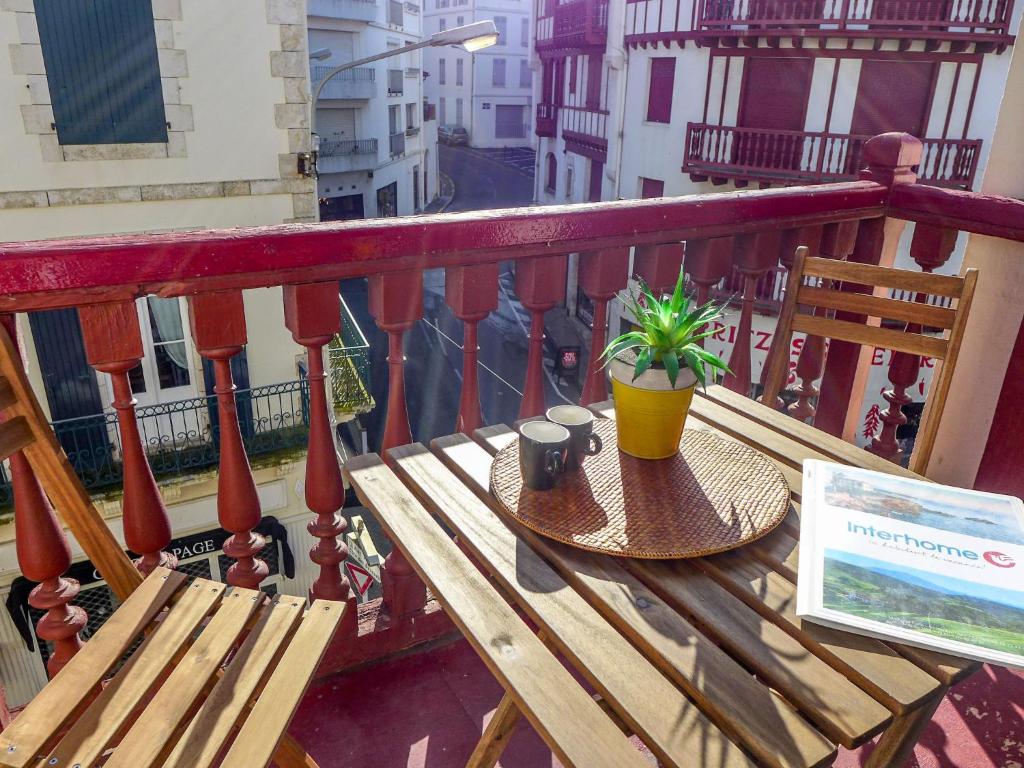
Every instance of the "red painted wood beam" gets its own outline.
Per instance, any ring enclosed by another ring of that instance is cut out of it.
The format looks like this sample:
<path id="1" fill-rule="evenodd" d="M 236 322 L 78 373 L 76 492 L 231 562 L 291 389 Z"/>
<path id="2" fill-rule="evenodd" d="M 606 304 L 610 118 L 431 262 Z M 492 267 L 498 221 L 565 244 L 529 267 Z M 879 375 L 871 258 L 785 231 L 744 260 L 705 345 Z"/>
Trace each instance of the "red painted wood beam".
<path id="1" fill-rule="evenodd" d="M 1024 201 L 1005 197 L 925 186 L 907 184 L 894 189 L 890 195 L 889 214 L 894 217 L 937 226 L 946 229 L 960 230 L 1018 241 L 1024 241 Z"/>
<path id="2" fill-rule="evenodd" d="M 110 302 L 155 293 L 168 296 L 292 283 L 316 282 L 442 266 L 469 265 L 604 248 L 739 234 L 771 228 L 779 229 L 882 215 L 886 189 L 870 181 L 845 183 L 739 193 L 462 213 L 380 220 L 280 225 L 236 229 L 27 242 L 0 245 L 0 311 L 12 312 Z"/>

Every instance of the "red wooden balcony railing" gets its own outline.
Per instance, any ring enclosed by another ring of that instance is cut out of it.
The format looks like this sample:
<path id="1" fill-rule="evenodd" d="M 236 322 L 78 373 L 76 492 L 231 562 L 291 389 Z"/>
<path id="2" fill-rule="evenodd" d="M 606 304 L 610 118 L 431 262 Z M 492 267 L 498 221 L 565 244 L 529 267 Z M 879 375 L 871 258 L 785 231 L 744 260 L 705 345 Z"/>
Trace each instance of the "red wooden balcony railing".
<path id="1" fill-rule="evenodd" d="M 495 310 L 499 262 L 515 261 L 515 293 L 532 316 L 521 413 L 524 418 L 544 412 L 543 313 L 566 298 L 568 254 L 579 253 L 579 286 L 594 303 L 594 341 L 585 375 L 583 404 L 607 397 L 606 379 L 596 357 L 608 332 L 608 304 L 628 282 L 632 248 L 634 270 L 657 288 L 671 285 L 682 263 L 700 301 L 735 269 L 739 276 L 739 324 L 726 385 L 745 395 L 757 391 L 751 368 L 751 325 L 761 282 L 789 266 L 798 244 L 814 254 L 861 263 L 880 263 L 888 217 L 917 223 L 911 253 L 924 270 L 936 269 L 949 257 L 959 229 L 1024 241 L 1024 203 L 914 184 L 913 166 L 921 165 L 920 141 L 891 133 L 863 147 L 861 179 L 801 188 L 389 219 L 0 244 L 0 320 L 10 329 L 14 313 L 77 306 L 91 365 L 111 376 L 124 453 L 125 536 L 144 569 L 163 560 L 171 530 L 136 429 L 134 406 L 124 384 L 124 372 L 136 366 L 143 353 L 134 299 L 147 294 L 187 297 L 196 348 L 213 363 L 220 418 L 218 519 L 232 534 L 224 550 L 235 562 L 226 576 L 231 584 L 255 584 L 265 572 L 255 527 L 262 514 L 236 416 L 230 360 L 247 341 L 241 290 L 282 285 L 285 325 L 309 356 L 309 438 L 305 487 L 310 531 L 317 541 L 309 555 L 320 571 L 311 594 L 351 601 L 351 590 L 339 565 L 344 557 L 341 479 L 329 426 L 322 353 L 339 329 L 338 280 L 368 276 L 371 314 L 389 340 L 387 397 L 383 449 L 412 439 L 406 410 L 403 337 L 423 316 L 423 270 L 442 268 L 446 273 L 445 300 L 465 326 L 464 365 L 457 429 L 470 430 L 483 423 L 477 387 L 477 325 Z M 42 582 L 31 600 L 46 611 L 39 635 L 55 641 L 62 662 L 76 652 L 85 615 L 69 606 L 77 586 L 62 576 L 71 560 L 66 540 L 25 461 L 12 456 L 19 564 L 26 575 Z M 327 673 L 437 636 L 452 629 L 396 546 L 382 571 L 384 599 L 355 609 L 320 671 Z M 809 338 L 792 370 L 798 398 L 791 412 L 834 434 L 841 434 L 848 410 L 856 407 L 859 346 L 835 342 L 828 347 Z M 897 397 L 907 386 L 906 367 L 895 366 L 890 374 Z M 876 451 L 894 457 L 892 429 L 879 436 Z"/>
<path id="2" fill-rule="evenodd" d="M 819 37 L 834 36 L 873 39 L 889 38 L 940 41 L 972 41 L 1002 48 L 1011 43 L 1010 24 L 1013 17 L 1013 0 L 694 0 L 628 0 L 625 24 L 625 42 L 632 46 L 693 36 L 738 37 L 790 37 L 794 30 Z"/>
<path id="3" fill-rule="evenodd" d="M 730 179 L 768 183 L 818 183 L 855 179 L 861 164 L 863 148 L 870 137 L 850 134 L 773 130 L 690 123 L 687 127 L 683 171 L 699 179 Z M 922 163 L 915 169 L 921 183 L 938 186 L 967 189 L 972 186 L 980 155 L 981 140 L 927 139 L 923 140 Z"/>
<path id="4" fill-rule="evenodd" d="M 595 49 L 603 50 L 607 41 L 609 0 L 559 0 L 542 15 L 538 15 L 536 22 L 536 49 L 542 53 L 560 51 L 568 52 Z"/>
<path id="5" fill-rule="evenodd" d="M 608 146 L 608 127 L 609 111 L 602 109 L 562 106 L 559 110 L 563 137 L 569 150 L 606 163 Z"/>
<path id="6" fill-rule="evenodd" d="M 536 111 L 536 120 L 535 131 L 537 136 L 546 137 L 555 137 L 557 129 L 558 108 L 556 104 L 542 103 L 538 103 Z"/>

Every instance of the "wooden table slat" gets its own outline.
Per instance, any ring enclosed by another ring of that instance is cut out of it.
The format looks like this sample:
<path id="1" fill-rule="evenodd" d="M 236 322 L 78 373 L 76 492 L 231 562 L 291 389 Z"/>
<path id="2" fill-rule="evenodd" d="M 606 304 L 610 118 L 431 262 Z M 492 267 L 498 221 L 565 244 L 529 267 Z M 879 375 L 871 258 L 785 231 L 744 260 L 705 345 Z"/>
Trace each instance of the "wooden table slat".
<path id="1" fill-rule="evenodd" d="M 648 768 L 644 758 L 509 605 L 504 602 L 465 555 L 380 458 L 373 453 L 349 459 L 344 470 L 363 502 L 372 512 L 498 680 L 514 696 L 521 711 L 564 764 L 584 768 Z"/>
<path id="2" fill-rule="evenodd" d="M 613 559 L 552 542 L 510 522 L 515 534 L 527 540 L 578 592 L 692 698 L 721 728 L 750 750 L 762 765 L 780 766 L 831 764 L 835 748 L 781 699 L 761 684 Z M 449 469 L 493 509 L 498 503 L 487 493 L 491 454 L 462 434 L 436 439 L 432 446 Z M 492 431 L 491 438 L 500 442 L 501 435 Z"/>
<path id="3" fill-rule="evenodd" d="M 420 445 L 392 449 L 388 454 L 399 477 L 432 513 L 436 513 L 516 600 L 517 604 L 543 629 L 545 634 L 615 709 L 634 732 L 642 738 L 665 765 L 687 766 L 696 750 L 716 752 L 714 764 L 745 765 L 749 762 L 723 735 L 715 736 L 717 728 L 633 646 L 607 623 L 519 534 L 503 521 L 442 464 L 436 456 Z"/>

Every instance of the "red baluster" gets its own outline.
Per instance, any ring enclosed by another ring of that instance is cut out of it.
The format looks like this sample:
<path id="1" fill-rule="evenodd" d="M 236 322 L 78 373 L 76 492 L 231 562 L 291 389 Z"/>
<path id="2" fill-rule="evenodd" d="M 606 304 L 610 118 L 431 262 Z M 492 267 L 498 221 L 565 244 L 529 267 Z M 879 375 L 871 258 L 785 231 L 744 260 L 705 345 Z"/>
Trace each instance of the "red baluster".
<path id="1" fill-rule="evenodd" d="M 859 408 L 867 371 L 859 371 L 860 345 L 833 339 L 829 348 L 814 425 L 836 436 L 846 434 L 848 419 L 852 430 L 859 415 Z M 917 179 L 913 169 L 921 160 L 922 142 L 908 134 L 890 133 L 871 138 L 863 147 L 862 161 L 868 167 L 860 173 L 860 178 L 891 186 L 904 183 L 912 183 Z M 849 261 L 857 263 L 880 264 L 885 238 L 885 218 L 864 219 L 860 224 L 854 248 Z M 866 316 L 838 311 L 837 317 L 851 322 L 866 323 Z M 843 284 L 840 290 L 865 294 L 870 287 L 854 284 Z"/>
<path id="2" fill-rule="evenodd" d="M 871 452 L 888 460 L 899 463 L 904 454 L 897 441 L 897 429 L 908 421 L 901 408 L 913 400 L 905 392 L 916 384 L 920 374 L 921 356 L 900 352 L 892 352 L 887 373 L 892 388 L 884 392 L 883 396 L 890 406 L 881 415 L 882 429 L 879 435 L 873 438 L 867 448 Z M 916 224 L 910 251 L 912 257 L 926 274 L 948 262 L 956 243 L 957 231 L 924 224 Z M 921 325 L 908 323 L 906 327 L 907 332 L 920 333 Z M 927 294 L 915 293 L 914 302 L 924 303 L 928 300 Z"/>
<path id="3" fill-rule="evenodd" d="M 798 383 L 793 389 L 799 399 L 788 408 L 789 415 L 801 420 L 807 420 L 815 415 L 814 402 L 820 393 L 815 383 L 822 375 L 825 359 L 825 339 L 819 336 L 806 336 L 797 361 L 796 372 Z M 853 251 L 859 222 L 855 220 L 829 224 L 824 227 L 819 253 L 822 257 L 843 260 Z M 816 308 L 815 314 L 824 316 L 827 310 Z"/>
<path id="4" fill-rule="evenodd" d="M 389 374 L 389 389 L 385 428 L 381 450 L 411 443 L 412 437 L 409 425 L 405 393 L 403 341 L 404 333 L 423 316 L 423 296 L 422 273 L 419 269 L 401 272 L 373 275 L 369 281 L 369 309 L 378 326 L 388 334 L 389 342 L 388 366 Z"/>
<path id="5" fill-rule="evenodd" d="M 265 539 L 253 531 L 261 519 L 261 510 L 256 487 L 240 432 L 236 408 L 234 384 L 231 369 L 231 358 L 239 353 L 247 341 L 243 299 L 241 290 L 190 296 L 188 302 L 192 335 L 196 348 L 203 357 L 212 361 L 218 410 L 220 460 L 219 464 L 217 506 L 219 523 L 232 534 L 223 545 L 224 553 L 237 561 L 228 568 L 225 581 L 231 585 L 255 590 L 268 574 L 268 564 L 256 557 L 265 545 Z"/>
<path id="6" fill-rule="evenodd" d="M 484 424 L 479 402 L 477 325 L 498 307 L 498 263 L 463 267 L 447 267 L 445 275 L 446 301 L 456 317 L 464 322 L 463 364 L 463 377 L 456 431 L 470 434 Z"/>
<path id="7" fill-rule="evenodd" d="M 163 549 L 169 545 L 172 534 L 169 517 L 145 453 L 136 418 L 136 403 L 131 390 L 129 372 L 140 364 L 143 354 L 143 343 L 135 304 L 132 300 L 117 303 L 83 306 L 78 311 L 87 359 L 91 366 L 110 375 L 114 399 L 112 404 L 117 413 L 123 471 L 122 518 L 126 545 L 141 556 L 134 563 L 143 574 L 148 574 L 157 566 L 177 568 L 177 558 Z"/>
<path id="8" fill-rule="evenodd" d="M 733 254 L 735 266 L 744 276 L 744 287 L 741 314 L 734 346 L 729 362 L 731 373 L 726 374 L 723 381 L 724 386 L 745 396 L 749 395 L 752 381 L 751 370 L 752 322 L 757 280 L 762 275 L 777 264 L 781 233 L 776 231 L 736 236 Z"/>
<path id="9" fill-rule="evenodd" d="M 374 275 L 370 278 L 369 308 L 378 326 L 389 335 L 389 390 L 385 429 L 381 451 L 412 442 L 405 397 L 403 339 L 405 331 L 412 327 L 423 315 L 423 295 L 422 272 L 417 270 Z M 426 589 L 407 560 L 397 547 L 393 547 L 385 560 L 382 576 L 383 601 L 393 619 L 399 619 L 422 609 L 426 602 Z"/>
<path id="10" fill-rule="evenodd" d="M 819 225 L 783 231 L 781 236 L 779 248 L 779 261 L 788 273 L 792 267 L 797 247 L 803 246 L 808 248 L 808 256 L 818 256 L 823 227 Z M 775 354 L 777 346 L 781 343 L 777 333 L 773 333 L 766 360 L 771 360 Z M 778 278 L 782 286 L 780 297 L 780 303 L 784 303 L 786 298 L 785 287 L 787 283 L 786 274 L 779 273 Z M 761 369 L 760 383 L 763 388 L 768 367 L 766 363 Z M 777 397 L 772 407 L 778 409 L 784 405 L 781 397 Z"/>
<path id="11" fill-rule="evenodd" d="M 579 283 L 584 292 L 594 303 L 590 358 L 585 382 L 580 403 L 586 405 L 607 399 L 608 391 L 603 367 L 600 357 L 606 344 L 608 326 L 607 307 L 609 301 L 627 286 L 629 277 L 629 247 L 619 247 L 581 253 L 579 264 Z"/>
<path id="12" fill-rule="evenodd" d="M 708 300 L 711 288 L 723 279 L 729 272 L 731 268 L 733 241 L 731 237 L 704 240 L 690 239 L 686 244 L 685 269 L 688 277 L 696 286 L 695 302 L 697 306 L 703 306 Z"/>
<path id="13" fill-rule="evenodd" d="M 633 273 L 641 278 L 656 292 L 666 293 L 673 290 L 678 278 L 684 257 L 684 243 L 669 243 L 653 245 L 637 245 L 634 252 Z"/>
<path id="14" fill-rule="evenodd" d="M 341 329 L 340 302 L 337 282 L 322 283 L 285 286 L 283 291 L 285 322 L 295 341 L 307 349 L 309 400 L 309 435 L 304 487 L 304 496 L 307 507 L 317 516 L 307 526 L 307 531 L 318 541 L 309 551 L 309 557 L 319 568 L 319 574 L 309 590 L 309 600 L 323 599 L 350 602 L 342 630 L 350 637 L 355 635 L 357 624 L 357 611 L 348 580 L 340 567 L 349 555 L 344 536 L 348 521 L 339 513 L 345 501 L 345 492 L 329 417 L 323 357 L 323 349 Z"/>
<path id="15" fill-rule="evenodd" d="M 567 256 L 559 255 L 519 260 L 515 267 L 515 286 L 518 299 L 531 315 L 527 369 L 524 384 L 524 392 L 519 414 L 520 419 L 541 415 L 545 410 L 543 367 L 544 313 L 564 301 L 566 289 Z"/>

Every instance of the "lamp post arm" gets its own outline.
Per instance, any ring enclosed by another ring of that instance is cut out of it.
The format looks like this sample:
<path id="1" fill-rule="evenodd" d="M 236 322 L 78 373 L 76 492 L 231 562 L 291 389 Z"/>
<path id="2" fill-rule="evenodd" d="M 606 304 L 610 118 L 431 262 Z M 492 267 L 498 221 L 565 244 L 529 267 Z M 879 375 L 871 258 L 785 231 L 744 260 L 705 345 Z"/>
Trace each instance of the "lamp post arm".
<path id="1" fill-rule="evenodd" d="M 316 119 L 317 105 L 323 88 L 329 81 L 341 72 L 429 46 L 431 42 L 429 38 L 424 40 L 367 57 L 348 62 L 333 69 L 317 84 L 313 92 L 311 103 L 310 127 L 311 133 L 316 133 Z"/>

